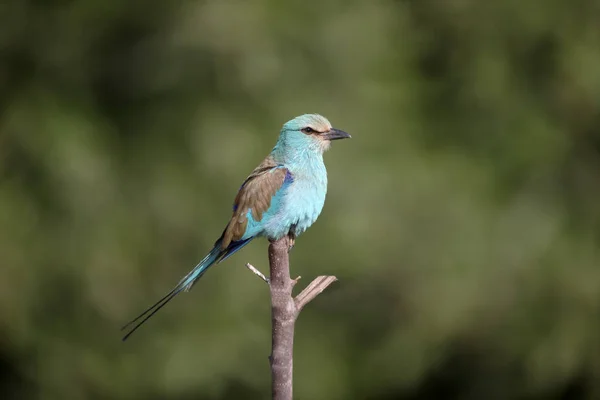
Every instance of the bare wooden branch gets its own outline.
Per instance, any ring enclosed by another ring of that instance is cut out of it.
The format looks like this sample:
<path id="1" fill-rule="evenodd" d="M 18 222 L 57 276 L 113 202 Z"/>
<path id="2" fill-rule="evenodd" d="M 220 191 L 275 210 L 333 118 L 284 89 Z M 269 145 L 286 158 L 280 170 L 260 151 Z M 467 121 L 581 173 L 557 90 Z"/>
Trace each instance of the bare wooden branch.
<path id="1" fill-rule="evenodd" d="M 245 265 L 264 280 L 270 283 L 272 323 L 272 352 L 270 358 L 272 381 L 272 400 L 292 400 L 293 392 L 293 347 L 295 323 L 301 309 L 330 285 L 338 279 L 334 276 L 319 276 L 314 280 L 294 299 L 292 295 L 293 288 L 300 278 L 290 279 L 289 258 L 288 254 L 292 238 L 286 237 L 270 242 L 269 249 L 270 279 L 266 278 L 255 268 L 249 264 Z"/>
<path id="2" fill-rule="evenodd" d="M 292 380 L 293 364 L 293 349 L 294 329 L 296 317 L 296 307 L 292 296 L 293 282 L 290 277 L 288 252 L 289 246 L 289 239 L 286 237 L 270 243 L 269 248 L 271 306 L 272 314 L 272 353 L 270 359 L 272 379 L 272 400 L 292 400 L 293 392 Z"/>
<path id="3" fill-rule="evenodd" d="M 250 263 L 246 263 L 246 267 L 256 275 L 262 279 L 262 280 L 268 284 L 270 284 L 270 280 L 265 275 L 252 265 Z"/>
<path id="4" fill-rule="evenodd" d="M 312 281 L 300 294 L 298 294 L 294 300 L 298 313 L 302 310 L 304 306 L 314 299 L 317 296 L 321 293 L 329 286 L 338 279 L 334 276 L 319 276 Z"/>

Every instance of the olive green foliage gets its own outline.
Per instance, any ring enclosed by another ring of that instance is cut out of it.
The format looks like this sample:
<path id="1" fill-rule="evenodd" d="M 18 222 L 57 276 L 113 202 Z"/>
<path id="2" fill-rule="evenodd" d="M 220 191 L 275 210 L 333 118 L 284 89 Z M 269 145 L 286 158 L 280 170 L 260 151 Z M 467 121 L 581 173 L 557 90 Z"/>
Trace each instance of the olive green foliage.
<path id="1" fill-rule="evenodd" d="M 231 202 L 243 178 L 270 152 L 282 123 L 299 114 L 318 111 L 354 138 L 334 143 L 326 157 L 331 185 L 321 219 L 298 240 L 291 256 L 293 275 L 302 275 L 301 286 L 320 273 L 336 274 L 341 281 L 305 308 L 296 328 L 295 391 L 298 399 L 600 399 L 600 6 L 596 0 L 544 1 L 495 0 L 311 1 L 5 0 L 0 5 L 0 259 L 0 395 L 12 399 L 263 399 L 269 396 L 270 313 L 268 289 L 243 266 L 247 261 L 267 272 L 267 242 L 261 239 L 208 272 L 191 292 L 180 296 L 124 344 L 118 327 L 170 289 L 208 251 L 231 214 Z"/>

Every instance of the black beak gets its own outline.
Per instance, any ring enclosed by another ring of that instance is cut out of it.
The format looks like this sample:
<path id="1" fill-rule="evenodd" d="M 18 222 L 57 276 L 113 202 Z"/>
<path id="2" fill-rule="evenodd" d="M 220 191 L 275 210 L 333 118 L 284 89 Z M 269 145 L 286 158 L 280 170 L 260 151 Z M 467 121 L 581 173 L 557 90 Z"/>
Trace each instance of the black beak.
<path id="1" fill-rule="evenodd" d="M 327 132 L 322 134 L 323 135 L 320 136 L 329 141 L 334 140 L 342 139 L 351 138 L 351 135 L 341 130 L 340 130 L 333 128 Z"/>

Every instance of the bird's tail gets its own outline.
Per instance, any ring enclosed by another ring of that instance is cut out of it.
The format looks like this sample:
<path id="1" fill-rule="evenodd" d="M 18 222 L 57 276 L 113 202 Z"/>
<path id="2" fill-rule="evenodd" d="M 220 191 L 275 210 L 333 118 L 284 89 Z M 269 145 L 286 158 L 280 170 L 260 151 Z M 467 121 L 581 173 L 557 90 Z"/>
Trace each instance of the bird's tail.
<path id="1" fill-rule="evenodd" d="M 206 270 L 216 262 L 224 259 L 228 249 L 224 251 L 220 248 L 221 241 L 219 240 L 211 251 L 166 295 L 157 302 L 123 327 L 122 330 L 125 330 L 133 325 L 133 327 L 123 338 L 124 341 L 157 312 L 176 296 L 183 291 L 188 291 L 193 285 L 206 271 Z"/>

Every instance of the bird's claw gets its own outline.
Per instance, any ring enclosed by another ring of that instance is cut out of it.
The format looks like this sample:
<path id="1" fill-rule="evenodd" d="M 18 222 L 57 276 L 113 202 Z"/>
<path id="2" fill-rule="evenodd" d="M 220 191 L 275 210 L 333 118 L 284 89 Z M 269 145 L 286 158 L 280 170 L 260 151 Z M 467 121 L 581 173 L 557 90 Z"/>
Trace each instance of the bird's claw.
<path id="1" fill-rule="evenodd" d="M 295 232 L 296 230 L 296 224 L 292 225 L 288 233 L 289 243 L 288 253 L 291 252 L 291 251 L 295 244 L 296 236 Z"/>

